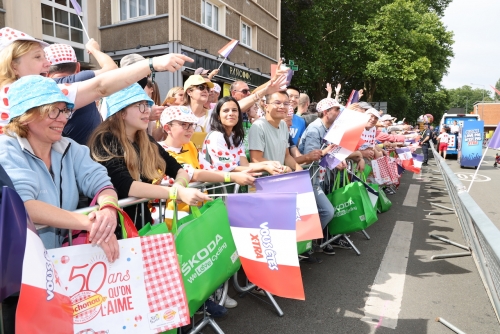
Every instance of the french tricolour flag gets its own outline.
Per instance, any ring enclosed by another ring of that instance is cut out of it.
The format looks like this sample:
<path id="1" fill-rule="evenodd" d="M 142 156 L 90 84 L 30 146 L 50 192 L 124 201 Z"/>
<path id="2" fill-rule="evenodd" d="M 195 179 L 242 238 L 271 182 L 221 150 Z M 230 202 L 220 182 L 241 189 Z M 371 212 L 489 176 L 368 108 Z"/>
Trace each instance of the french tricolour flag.
<path id="1" fill-rule="evenodd" d="M 352 104 L 359 102 L 359 94 L 357 90 L 352 90 L 352 91 L 350 95 L 346 104 L 346 107 Z"/>
<path id="2" fill-rule="evenodd" d="M 402 167 L 407 170 L 415 173 L 418 174 L 421 172 L 421 169 L 423 161 L 423 155 L 412 153 L 412 158 L 405 160 L 402 159 Z"/>
<path id="3" fill-rule="evenodd" d="M 239 44 L 239 40 L 237 40 L 233 39 L 218 51 L 218 54 L 223 57 L 226 58 L 227 58 L 234 48 Z"/>
<path id="4" fill-rule="evenodd" d="M 297 198 L 297 193 L 255 193 L 251 194 L 236 194 L 227 197 L 226 202 L 231 229 L 241 263 L 250 282 L 274 295 L 301 300 L 305 300 L 305 296 L 299 264 L 296 244 L 295 213 Z"/>
<path id="5" fill-rule="evenodd" d="M 344 109 L 327 132 L 324 138 L 325 141 L 335 144 L 336 146 L 331 152 L 324 157 L 320 163 L 323 167 L 327 166 L 331 169 L 344 160 L 354 151 L 355 151 L 361 136 L 365 128 L 367 122 L 370 116 L 367 114 L 348 109 Z"/>
<path id="6" fill-rule="evenodd" d="M 319 216 L 310 178 L 309 171 L 305 170 L 303 171 L 260 178 L 255 180 L 256 193 L 275 193 L 290 192 L 297 193 L 296 208 L 293 212 L 296 213 L 296 231 L 297 229 L 296 241 L 303 241 L 322 238 L 323 234 L 320 221 Z M 279 206 L 274 206 L 275 209 Z"/>
<path id="7" fill-rule="evenodd" d="M 403 148 L 398 148 L 397 147 L 396 152 L 401 160 L 404 161 L 404 160 L 408 160 L 412 159 L 412 154 L 409 148 L 405 147 L 401 147 Z"/>
<path id="8" fill-rule="evenodd" d="M 73 324 L 72 305 L 70 299 L 65 295 L 56 272 L 39 237 L 33 224 L 27 215 L 23 202 L 17 193 L 6 186 L 3 190 L 0 225 L 2 233 L 0 237 L 2 261 L 0 265 L 2 273 L 1 282 L 2 298 L 20 290 L 20 296 L 16 314 L 16 333 L 73 333 Z M 30 275 L 24 274 L 30 272 Z"/>

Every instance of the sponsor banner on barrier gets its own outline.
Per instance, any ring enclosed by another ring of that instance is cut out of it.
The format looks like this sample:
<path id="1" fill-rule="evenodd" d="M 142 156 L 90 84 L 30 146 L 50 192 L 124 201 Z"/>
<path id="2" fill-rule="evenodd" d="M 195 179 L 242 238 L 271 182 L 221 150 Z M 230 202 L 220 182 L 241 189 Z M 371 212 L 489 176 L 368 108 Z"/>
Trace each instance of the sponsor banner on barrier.
<path id="1" fill-rule="evenodd" d="M 249 281 L 272 294 L 282 297 L 304 300 L 305 296 L 298 259 L 296 239 L 296 218 L 295 211 L 297 200 L 297 193 L 276 193 L 235 194 L 227 197 L 226 202 L 232 233 L 241 263 Z M 240 212 L 245 212 L 244 216 Z"/>
<path id="2" fill-rule="evenodd" d="M 302 171 L 260 178 L 255 180 L 256 193 L 271 193 L 290 192 L 297 193 L 296 215 L 297 235 L 297 241 L 304 241 L 313 239 L 322 238 L 323 234 L 310 177 L 309 170 Z"/>
<path id="3" fill-rule="evenodd" d="M 12 275 L 12 265 L 7 268 L 5 278 L 20 285 L 20 295 L 16 315 L 16 333 L 113 333 L 124 332 L 157 333 L 189 324 L 189 313 L 172 234 L 162 234 L 148 237 L 119 240 L 120 258 L 113 263 L 108 262 L 102 249 L 92 245 L 82 245 L 46 250 L 33 225 L 27 217 L 22 201 L 15 192 L 11 196 L 17 196 L 16 215 L 25 222 L 9 222 L 25 229 L 24 240 L 15 240 L 25 248 L 24 254 L 7 254 L 14 260 L 22 264 L 22 277 Z"/>

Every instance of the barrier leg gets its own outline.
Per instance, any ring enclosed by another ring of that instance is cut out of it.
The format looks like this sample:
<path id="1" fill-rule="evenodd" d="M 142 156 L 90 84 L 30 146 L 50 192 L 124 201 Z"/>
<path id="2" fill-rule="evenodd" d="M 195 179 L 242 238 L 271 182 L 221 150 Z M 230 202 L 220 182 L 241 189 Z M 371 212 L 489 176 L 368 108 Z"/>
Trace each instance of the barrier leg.
<path id="1" fill-rule="evenodd" d="M 437 319 L 436 317 L 436 322 L 440 322 L 441 323 L 445 326 L 449 328 L 451 330 L 458 334 L 464 334 L 466 333 L 462 331 L 444 319 L 440 317 L 438 317 Z"/>
<path id="2" fill-rule="evenodd" d="M 248 293 L 256 287 L 256 285 L 252 283 L 247 281 L 247 284 L 243 287 L 239 285 L 238 278 L 238 273 L 236 272 L 233 276 L 233 283 L 235 290 L 243 296 Z M 267 303 L 265 300 L 254 295 L 253 296 L 258 299 L 268 304 L 273 306 L 280 317 L 282 317 L 284 314 L 282 310 L 274 298 L 268 291 L 264 290 L 263 290 L 269 300 L 271 304 Z"/>
<path id="3" fill-rule="evenodd" d="M 465 250 L 470 251 L 470 248 L 466 246 L 460 244 L 445 238 L 440 237 L 436 235 L 430 234 L 429 236 L 432 238 L 436 239 L 441 241 L 452 245 L 463 249 Z"/>
<path id="4" fill-rule="evenodd" d="M 322 248 L 329 244 L 330 244 L 334 241 L 340 238 L 341 237 L 343 236 L 339 234 L 340 235 L 336 235 L 332 237 L 333 238 L 327 240 L 318 247 L 321 247 Z"/>
<path id="5" fill-rule="evenodd" d="M 346 234 L 342 235 L 350 245 L 354 251 L 355 251 L 358 256 L 361 254 L 354 244 L 349 238 Z"/>
<path id="6" fill-rule="evenodd" d="M 473 254 L 470 252 L 465 252 L 463 253 L 454 253 L 439 255 L 435 255 L 431 257 L 432 260 L 443 259 L 453 258 L 460 257 L 465 257 L 470 256 Z"/>
<path id="7" fill-rule="evenodd" d="M 372 239 L 370 237 L 365 230 L 363 230 L 361 231 L 363 235 L 364 235 L 367 240 L 368 240 Z"/>
<path id="8" fill-rule="evenodd" d="M 189 334 L 193 334 L 200 333 L 200 331 L 208 325 L 211 326 L 214 331 L 218 334 L 225 334 L 222 330 L 211 316 L 207 314 L 205 306 L 203 306 L 203 318 L 199 322 L 195 324 L 194 321 L 194 317 L 192 317 L 192 324 L 193 324 L 192 328 L 189 332 Z"/>

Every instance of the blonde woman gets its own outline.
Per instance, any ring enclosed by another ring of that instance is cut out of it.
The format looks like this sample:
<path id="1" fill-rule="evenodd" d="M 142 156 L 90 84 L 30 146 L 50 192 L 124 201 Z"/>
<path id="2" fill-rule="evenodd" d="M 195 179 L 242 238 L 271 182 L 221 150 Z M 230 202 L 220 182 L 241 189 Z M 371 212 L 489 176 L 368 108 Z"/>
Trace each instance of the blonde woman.
<path id="1" fill-rule="evenodd" d="M 167 199 L 175 197 L 190 205 L 195 205 L 210 198 L 196 189 L 184 188 L 187 186 L 189 177 L 180 164 L 173 158 L 158 144 L 146 132 L 153 102 L 138 84 L 134 84 L 110 96 L 106 99 L 108 117 L 93 133 L 88 144 L 93 159 L 105 166 L 118 194 L 118 198 L 125 198 L 130 196 L 142 198 Z M 142 218 L 142 211 L 139 204 L 125 209 L 139 229 Z M 176 179 L 172 187 L 164 187 L 157 184 L 166 176 Z M 144 223 L 153 223 L 149 210 L 144 209 Z"/>
<path id="2" fill-rule="evenodd" d="M 20 31 L 7 27 L 0 29 L 0 135 L 3 135 L 3 128 L 10 118 L 8 95 L 9 85 L 24 76 L 45 74 L 49 71 L 50 64 L 45 55 L 44 49 L 48 44 L 38 40 Z M 59 85 L 61 90 L 70 100 L 74 105 L 75 110 L 120 90 L 145 77 L 153 71 L 169 71 L 174 72 L 180 69 L 186 61 L 193 62 L 192 58 L 179 54 L 170 54 L 143 60 L 125 68 L 113 70 L 102 74 L 92 79 L 80 83 Z M 28 86 L 26 93 L 30 92 Z"/>
<path id="3" fill-rule="evenodd" d="M 174 87 L 169 90 L 165 99 L 162 104 L 162 106 L 179 106 L 183 104 L 184 102 L 184 88 L 179 86 L 175 87 Z"/>

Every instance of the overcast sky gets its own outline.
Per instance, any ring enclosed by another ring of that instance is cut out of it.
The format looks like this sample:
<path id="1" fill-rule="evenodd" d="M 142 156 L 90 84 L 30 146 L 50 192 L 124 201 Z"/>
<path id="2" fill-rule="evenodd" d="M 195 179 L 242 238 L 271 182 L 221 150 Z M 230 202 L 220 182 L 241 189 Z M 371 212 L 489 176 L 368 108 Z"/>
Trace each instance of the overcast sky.
<path id="1" fill-rule="evenodd" d="M 448 89 L 461 87 L 472 83 L 481 85 L 493 92 L 489 85 L 494 85 L 500 78 L 500 0 L 454 0 L 448 7 L 442 20 L 447 29 L 454 32 L 454 41 L 453 50 L 455 55 L 451 62 L 447 76 L 443 77 L 442 85 Z M 471 88 L 483 88 L 474 84 Z"/>

